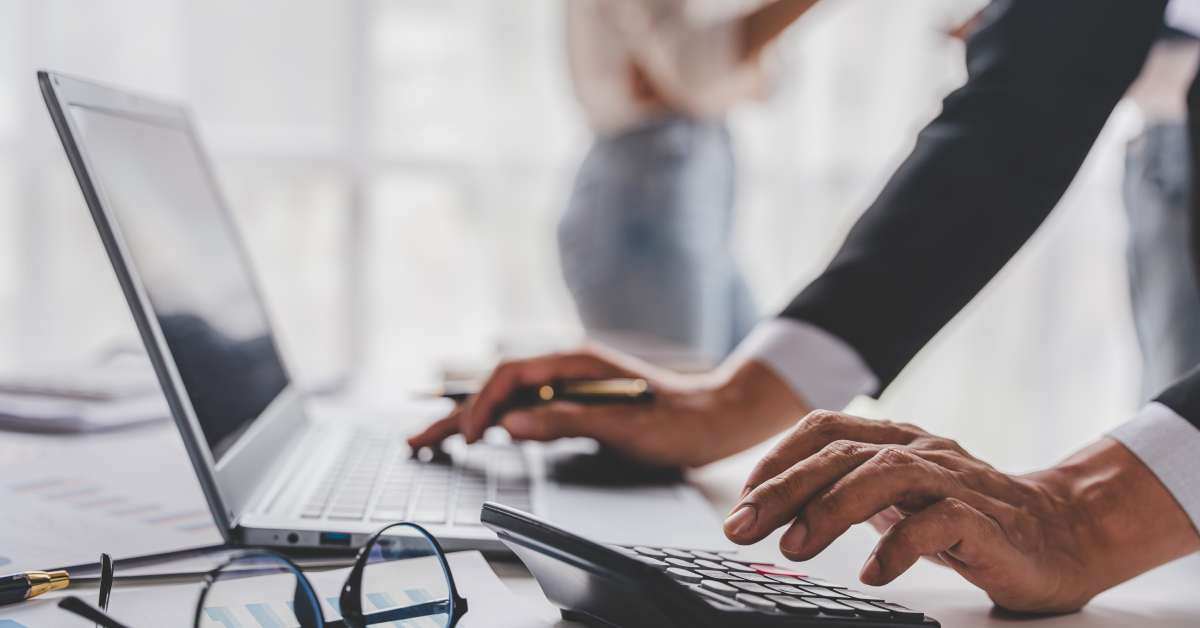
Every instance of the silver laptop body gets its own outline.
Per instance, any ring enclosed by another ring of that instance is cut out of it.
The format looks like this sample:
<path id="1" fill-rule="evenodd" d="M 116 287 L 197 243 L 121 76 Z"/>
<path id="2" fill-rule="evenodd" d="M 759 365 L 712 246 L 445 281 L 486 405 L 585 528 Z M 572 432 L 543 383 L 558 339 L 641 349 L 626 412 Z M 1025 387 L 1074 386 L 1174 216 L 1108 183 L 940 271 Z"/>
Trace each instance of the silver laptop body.
<path id="1" fill-rule="evenodd" d="M 590 480 L 570 484 L 551 477 L 548 460 L 558 460 L 553 448 L 492 443 L 450 446 L 452 463 L 414 461 L 399 433 L 433 417 L 409 416 L 390 421 L 313 418 L 281 358 L 245 251 L 185 107 L 50 72 L 38 72 L 38 80 L 51 115 L 137 325 L 214 518 L 228 543 L 309 547 L 355 547 L 387 522 L 406 520 L 422 523 L 449 549 L 502 550 L 494 535 L 478 523 L 479 504 L 492 499 L 529 511 L 586 536 L 616 543 L 722 547 L 718 520 L 696 489 L 685 484 L 632 485 Z"/>

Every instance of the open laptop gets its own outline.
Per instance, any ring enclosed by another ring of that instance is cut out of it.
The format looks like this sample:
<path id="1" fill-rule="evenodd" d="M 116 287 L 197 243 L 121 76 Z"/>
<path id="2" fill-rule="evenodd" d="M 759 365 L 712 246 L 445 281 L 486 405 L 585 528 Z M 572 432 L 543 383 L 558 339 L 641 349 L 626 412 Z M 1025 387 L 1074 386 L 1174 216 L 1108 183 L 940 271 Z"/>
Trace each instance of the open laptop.
<path id="1" fill-rule="evenodd" d="M 502 550 L 494 534 L 478 523 L 482 501 L 493 500 L 526 510 L 586 536 L 617 543 L 715 547 L 721 544 L 718 520 L 698 491 L 682 483 L 613 485 L 600 476 L 569 484 L 553 476 L 561 461 L 548 457 L 546 447 L 487 444 L 459 447 L 450 463 L 414 461 L 398 430 L 410 430 L 427 417 L 384 423 L 312 418 L 279 353 L 243 244 L 218 188 L 185 107 L 50 72 L 38 72 L 42 93 L 145 345 L 213 515 L 227 542 L 259 545 L 354 547 L 387 522 L 406 520 L 424 524 L 449 549 Z"/>

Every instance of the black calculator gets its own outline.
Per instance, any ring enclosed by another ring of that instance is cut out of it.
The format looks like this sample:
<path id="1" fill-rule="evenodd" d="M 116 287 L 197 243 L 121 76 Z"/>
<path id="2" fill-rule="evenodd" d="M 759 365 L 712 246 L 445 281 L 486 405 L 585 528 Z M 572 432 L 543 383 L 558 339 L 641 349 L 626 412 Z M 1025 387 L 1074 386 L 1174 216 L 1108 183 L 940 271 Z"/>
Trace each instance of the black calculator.
<path id="1" fill-rule="evenodd" d="M 519 510 L 490 502 L 483 504 L 481 519 L 523 562 L 537 580 L 548 598 L 562 609 L 562 618 L 604 628 L 690 628 L 845 627 L 868 628 L 899 627 L 938 627 L 939 623 L 922 612 L 779 565 L 741 559 L 737 553 L 673 548 L 603 544 L 579 537 Z"/>

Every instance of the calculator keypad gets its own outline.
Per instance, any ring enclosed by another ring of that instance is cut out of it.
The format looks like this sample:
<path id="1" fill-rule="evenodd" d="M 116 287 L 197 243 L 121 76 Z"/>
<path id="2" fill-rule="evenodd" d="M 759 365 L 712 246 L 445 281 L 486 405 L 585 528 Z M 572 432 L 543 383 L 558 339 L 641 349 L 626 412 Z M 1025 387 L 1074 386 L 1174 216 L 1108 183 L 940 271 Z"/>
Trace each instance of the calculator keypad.
<path id="1" fill-rule="evenodd" d="M 880 597 L 852 589 L 784 567 L 758 562 L 748 562 L 732 556 L 706 551 L 639 546 L 619 549 L 624 553 L 661 569 L 682 585 L 689 587 L 700 597 L 716 608 L 725 609 L 735 608 L 773 614 L 788 614 L 818 617 L 824 615 L 841 620 L 854 619 L 903 623 L 922 623 L 925 618 L 923 613 L 884 600 Z"/>

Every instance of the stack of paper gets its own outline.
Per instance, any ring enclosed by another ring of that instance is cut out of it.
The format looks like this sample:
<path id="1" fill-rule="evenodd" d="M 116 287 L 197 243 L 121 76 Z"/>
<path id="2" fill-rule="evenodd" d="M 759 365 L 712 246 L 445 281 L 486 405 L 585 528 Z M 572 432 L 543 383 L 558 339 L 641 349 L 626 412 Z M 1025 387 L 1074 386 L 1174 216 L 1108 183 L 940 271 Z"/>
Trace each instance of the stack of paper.
<path id="1" fill-rule="evenodd" d="M 167 419 L 170 414 L 149 364 L 143 358 L 127 362 L 80 368 L 25 370 L 20 372 L 0 373 L 0 430 L 46 433 L 65 433 L 112 430 Z"/>

